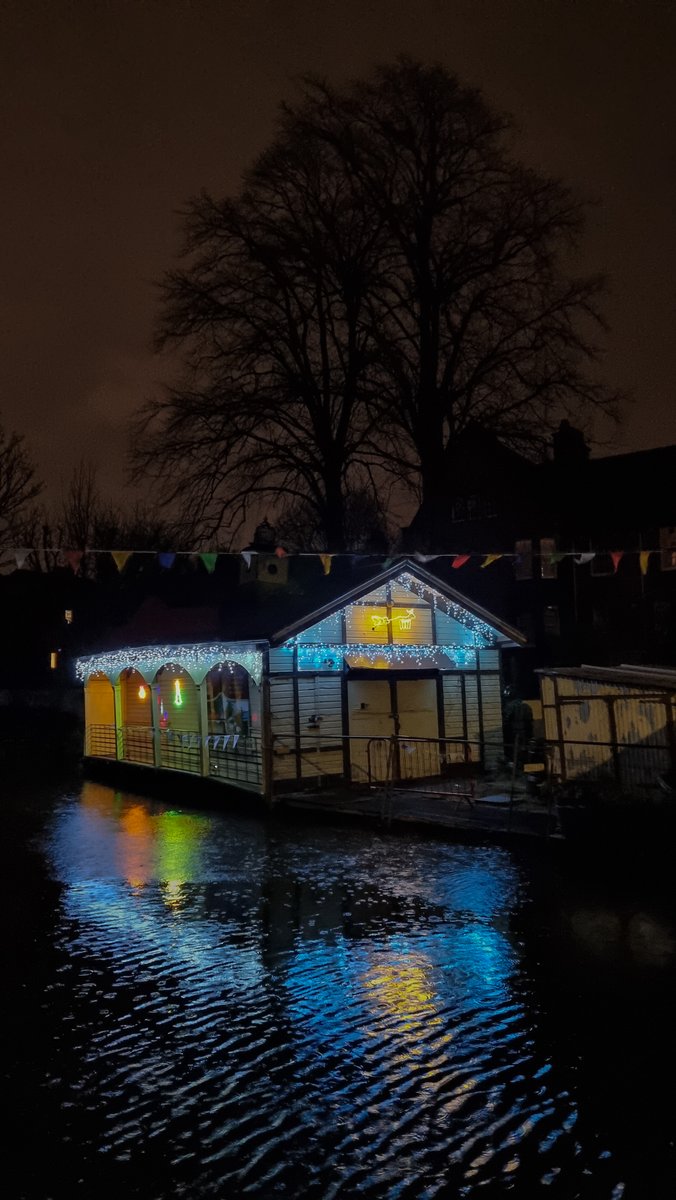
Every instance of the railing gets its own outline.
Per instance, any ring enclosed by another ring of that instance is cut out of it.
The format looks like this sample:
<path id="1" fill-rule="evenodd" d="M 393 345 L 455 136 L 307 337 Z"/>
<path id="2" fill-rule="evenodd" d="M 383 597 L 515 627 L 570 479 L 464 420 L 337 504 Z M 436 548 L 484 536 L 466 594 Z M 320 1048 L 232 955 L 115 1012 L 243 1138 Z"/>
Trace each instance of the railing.
<path id="1" fill-rule="evenodd" d="M 275 734 L 273 738 L 273 775 L 276 780 L 315 779 L 319 782 L 346 778 L 345 761 L 348 767 L 347 779 L 355 786 L 376 787 L 386 782 L 434 779 L 479 770 L 484 759 L 484 744 L 463 738 L 413 738 L 401 736 L 337 735 L 322 741 L 307 735 L 296 736 Z"/>
<path id="2" fill-rule="evenodd" d="M 86 728 L 85 747 L 85 755 L 92 757 L 101 757 L 109 759 L 117 759 L 117 733 L 114 725 L 91 725 Z"/>
<path id="3" fill-rule="evenodd" d="M 211 778 L 242 784 L 252 785 L 258 788 L 262 785 L 262 756 L 261 739 L 259 734 L 237 735 L 239 734 L 223 735 L 210 735 L 208 741 L 209 763 L 209 774 Z"/>
<path id="4" fill-rule="evenodd" d="M 591 742 L 566 738 L 561 740 L 551 740 L 545 743 L 545 750 L 548 774 L 551 781 L 576 782 L 610 779 L 625 791 L 651 789 L 658 785 L 660 777 L 676 767 L 676 750 L 667 742 Z"/>
<path id="5" fill-rule="evenodd" d="M 262 752 L 260 735 L 247 735 L 216 733 L 202 735 L 195 731 L 159 730 L 158 734 L 159 756 L 159 767 L 201 776 L 203 772 L 212 778 L 260 788 L 262 784 Z M 117 729 L 112 725 L 91 725 L 86 728 L 85 750 L 86 756 L 120 760 L 141 765 L 155 766 L 155 732 L 152 727 L 127 726 Z"/>
<path id="6" fill-rule="evenodd" d="M 119 757 L 126 761 L 143 765 L 154 765 L 154 739 L 152 727 L 134 726 L 124 726 L 118 732 Z"/>

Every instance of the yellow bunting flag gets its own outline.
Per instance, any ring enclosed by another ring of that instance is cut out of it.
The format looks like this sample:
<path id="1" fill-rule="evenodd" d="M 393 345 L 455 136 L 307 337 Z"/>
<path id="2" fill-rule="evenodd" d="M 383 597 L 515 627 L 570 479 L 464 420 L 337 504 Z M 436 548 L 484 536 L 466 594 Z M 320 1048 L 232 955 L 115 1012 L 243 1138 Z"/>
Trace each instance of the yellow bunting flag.
<path id="1" fill-rule="evenodd" d="M 641 551 L 639 555 L 640 569 L 642 575 L 646 575 L 648 570 L 649 562 L 651 551 Z"/>
<path id="2" fill-rule="evenodd" d="M 331 570 L 332 560 L 332 554 L 320 554 L 319 556 L 322 564 L 325 576 L 329 574 Z"/>
<path id="3" fill-rule="evenodd" d="M 126 564 L 132 554 L 132 551 L 111 551 L 111 555 L 119 572 L 123 571 Z"/>
<path id="4" fill-rule="evenodd" d="M 500 553 L 487 554 L 485 558 L 481 565 L 482 569 L 487 567 L 504 556 Z"/>

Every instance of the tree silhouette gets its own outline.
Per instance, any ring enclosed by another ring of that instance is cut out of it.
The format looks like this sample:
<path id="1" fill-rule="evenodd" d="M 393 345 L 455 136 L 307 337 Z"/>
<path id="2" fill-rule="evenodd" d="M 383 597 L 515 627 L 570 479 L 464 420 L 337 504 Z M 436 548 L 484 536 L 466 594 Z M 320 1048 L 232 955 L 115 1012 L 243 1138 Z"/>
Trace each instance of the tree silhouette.
<path id="1" fill-rule="evenodd" d="M 146 408 L 137 431 L 136 469 L 161 473 L 169 501 L 183 496 L 196 527 L 236 529 L 253 500 L 278 496 L 285 505 L 309 505 L 329 550 L 346 546 L 346 497 L 352 489 L 379 491 L 382 479 L 398 480 L 420 498 L 431 529 L 449 496 L 449 459 L 454 437 L 473 421 L 520 449 L 536 455 L 562 416 L 612 411 L 614 400 L 588 370 L 599 354 L 591 334 L 603 324 L 597 305 L 602 280 L 569 276 L 564 260 L 582 230 L 583 210 L 563 185 L 515 162 L 509 146 L 509 121 L 492 113 L 481 97 L 443 69 L 403 59 L 340 91 L 319 80 L 305 79 L 299 104 L 284 107 L 274 143 L 251 170 L 237 199 L 218 202 L 203 194 L 186 212 L 188 267 L 165 278 L 161 341 L 182 346 L 190 373 L 185 383 Z"/>

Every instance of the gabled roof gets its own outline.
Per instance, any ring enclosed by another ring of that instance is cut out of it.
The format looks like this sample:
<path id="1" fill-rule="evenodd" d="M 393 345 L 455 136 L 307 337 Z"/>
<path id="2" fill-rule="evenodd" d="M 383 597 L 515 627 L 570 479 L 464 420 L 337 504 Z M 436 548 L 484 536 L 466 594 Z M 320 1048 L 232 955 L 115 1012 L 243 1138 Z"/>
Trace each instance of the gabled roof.
<path id="1" fill-rule="evenodd" d="M 522 646 L 528 641 L 521 632 L 428 572 L 409 559 L 403 559 L 320 607 L 308 613 L 298 620 L 274 632 L 270 638 L 271 645 L 279 645 L 330 615 L 337 610 L 356 602 L 381 586 L 406 574 L 413 576 L 430 594 L 436 592 L 490 627 L 499 635 L 497 639 L 500 644 Z"/>

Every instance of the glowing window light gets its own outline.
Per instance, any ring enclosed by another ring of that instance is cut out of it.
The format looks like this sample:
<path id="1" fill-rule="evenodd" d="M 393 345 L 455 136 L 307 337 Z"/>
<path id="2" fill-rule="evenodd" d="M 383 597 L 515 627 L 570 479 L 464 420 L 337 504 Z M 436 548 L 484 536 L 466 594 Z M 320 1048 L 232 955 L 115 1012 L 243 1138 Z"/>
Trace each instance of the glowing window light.
<path id="1" fill-rule="evenodd" d="M 53 650 L 50 654 L 50 669 L 57 669 L 58 665 L 58 652 Z"/>
<path id="2" fill-rule="evenodd" d="M 145 700 L 147 695 L 147 688 L 143 684 L 138 687 L 138 697 L 141 701 Z"/>
<path id="3" fill-rule="evenodd" d="M 183 703 L 183 698 L 181 688 L 181 680 L 177 678 L 174 682 L 174 703 L 176 707 L 180 707 Z"/>

